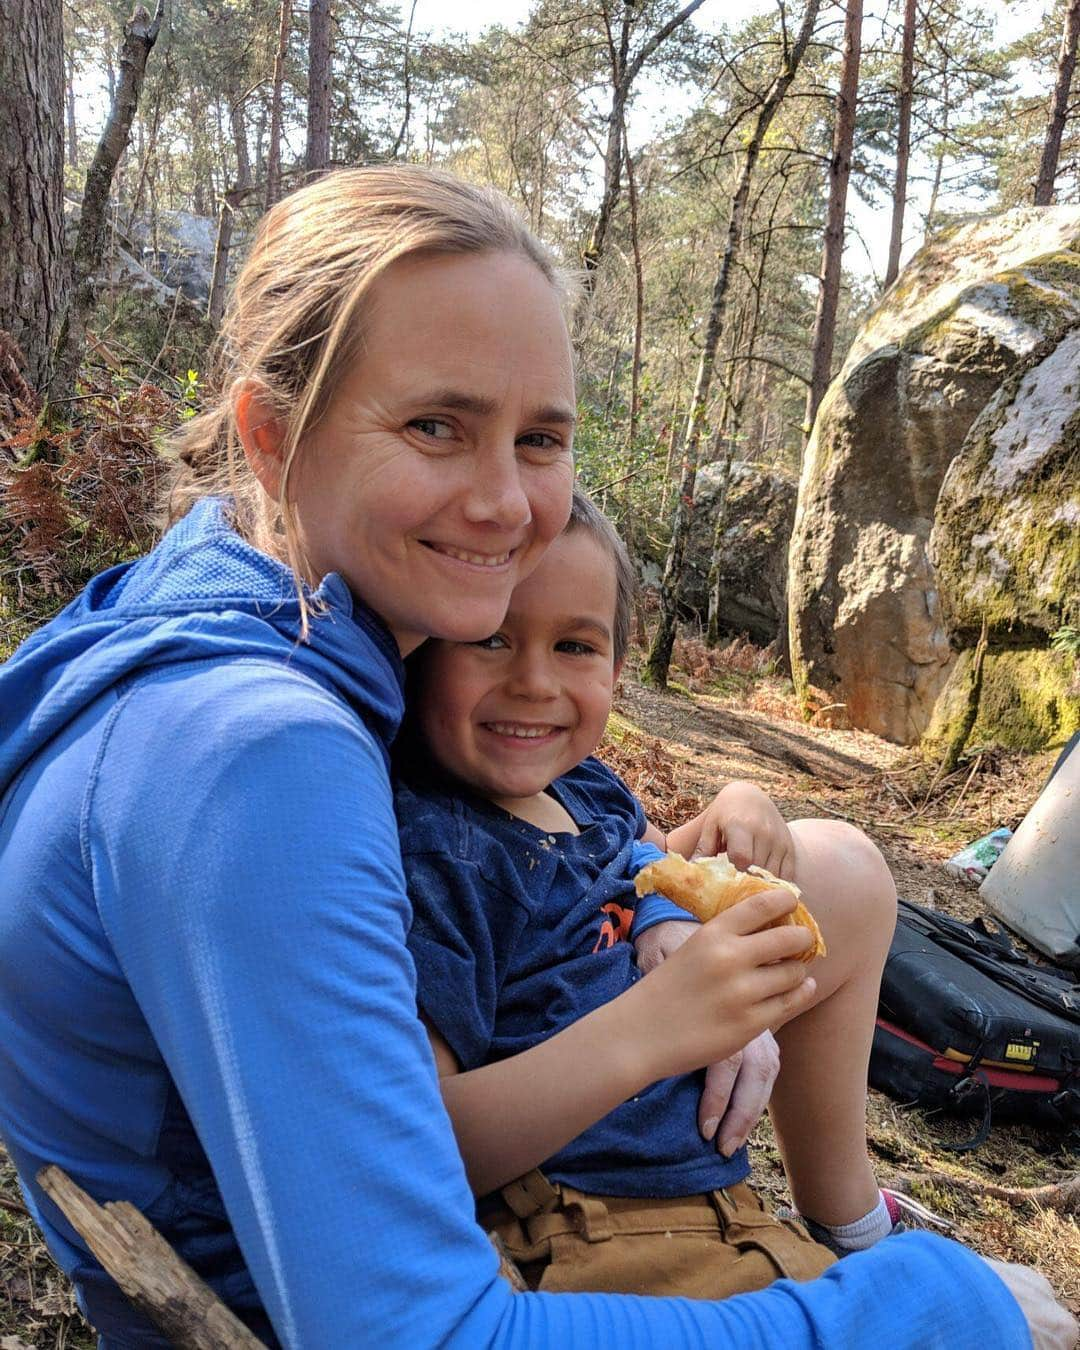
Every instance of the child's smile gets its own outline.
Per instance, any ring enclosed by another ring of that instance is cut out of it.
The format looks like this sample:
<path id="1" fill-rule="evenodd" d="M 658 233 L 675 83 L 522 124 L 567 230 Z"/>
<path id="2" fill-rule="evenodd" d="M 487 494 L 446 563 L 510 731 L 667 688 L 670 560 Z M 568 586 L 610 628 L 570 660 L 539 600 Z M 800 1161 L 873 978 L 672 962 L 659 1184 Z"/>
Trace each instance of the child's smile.
<path id="1" fill-rule="evenodd" d="M 460 780 L 512 811 L 515 803 L 541 795 L 554 780 L 590 755 L 606 725 L 615 675 L 613 644 L 616 586 L 613 562 L 603 547 L 580 528 L 557 538 L 534 573 L 514 590 L 506 620 L 494 635 L 477 643 L 436 642 L 425 654 L 419 721 L 436 762 Z"/>

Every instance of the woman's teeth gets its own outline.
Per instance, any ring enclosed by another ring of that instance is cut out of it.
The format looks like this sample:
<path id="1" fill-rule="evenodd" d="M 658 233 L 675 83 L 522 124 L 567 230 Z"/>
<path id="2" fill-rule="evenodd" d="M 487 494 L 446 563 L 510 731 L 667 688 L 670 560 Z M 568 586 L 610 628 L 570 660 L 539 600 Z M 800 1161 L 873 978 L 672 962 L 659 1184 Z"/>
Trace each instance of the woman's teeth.
<path id="1" fill-rule="evenodd" d="M 488 726 L 495 734 L 524 739 L 540 738 L 551 734 L 556 728 L 552 726 L 527 726 L 505 723 L 489 723 Z"/>
<path id="2" fill-rule="evenodd" d="M 459 549 L 443 544 L 431 544 L 434 550 L 461 561 L 474 565 L 486 567 L 494 567 L 504 565 L 510 558 L 510 551 L 498 554 L 482 554 Z"/>

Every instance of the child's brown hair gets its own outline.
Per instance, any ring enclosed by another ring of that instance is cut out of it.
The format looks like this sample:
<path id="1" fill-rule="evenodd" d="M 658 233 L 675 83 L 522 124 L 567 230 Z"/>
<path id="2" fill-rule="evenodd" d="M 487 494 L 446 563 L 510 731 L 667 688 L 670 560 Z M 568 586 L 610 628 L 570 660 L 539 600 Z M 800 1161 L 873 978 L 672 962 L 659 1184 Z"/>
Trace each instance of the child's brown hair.
<path id="1" fill-rule="evenodd" d="M 564 532 L 584 531 L 610 556 L 614 567 L 616 583 L 616 603 L 613 632 L 613 654 L 616 665 L 621 663 L 628 649 L 634 598 L 638 587 L 637 575 L 626 546 L 607 517 L 580 488 L 574 488 L 571 513 Z"/>

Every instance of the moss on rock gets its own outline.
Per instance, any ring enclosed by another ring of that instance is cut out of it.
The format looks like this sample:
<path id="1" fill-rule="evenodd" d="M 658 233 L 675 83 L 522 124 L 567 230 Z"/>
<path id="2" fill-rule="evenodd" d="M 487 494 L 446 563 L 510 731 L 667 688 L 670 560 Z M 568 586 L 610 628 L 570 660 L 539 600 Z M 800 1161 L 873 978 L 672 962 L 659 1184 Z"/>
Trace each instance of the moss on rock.
<path id="1" fill-rule="evenodd" d="M 1019 648 L 986 654 L 978 713 L 966 743 L 968 747 L 990 745 L 1033 751 L 1064 743 L 1080 726 L 1080 676 L 1075 657 L 1040 648 Z M 965 713 L 973 670 L 973 650 L 962 651 L 935 706 L 933 719 L 923 741 L 923 748 L 933 757 L 950 743 Z"/>

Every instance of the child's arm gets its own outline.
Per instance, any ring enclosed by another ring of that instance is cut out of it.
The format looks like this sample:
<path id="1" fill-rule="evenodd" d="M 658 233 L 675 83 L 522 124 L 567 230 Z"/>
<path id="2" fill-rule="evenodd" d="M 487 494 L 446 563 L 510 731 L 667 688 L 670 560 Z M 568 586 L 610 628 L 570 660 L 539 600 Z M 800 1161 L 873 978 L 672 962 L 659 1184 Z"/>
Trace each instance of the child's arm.
<path id="1" fill-rule="evenodd" d="M 737 780 L 729 783 L 718 793 L 702 813 L 665 835 L 650 821 L 642 838 L 665 851 L 679 852 L 685 857 L 712 855 L 725 851 L 733 865 L 744 870 L 753 863 L 786 880 L 794 880 L 794 844 L 786 823 L 772 800 L 759 788 L 748 782 Z"/>
<path id="2" fill-rule="evenodd" d="M 541 1163 L 616 1106 L 651 1083 L 728 1057 L 767 1028 L 778 1026 L 808 1007 L 815 987 L 800 961 L 792 959 L 810 940 L 804 929 L 793 927 L 759 930 L 771 918 L 790 911 L 795 901 L 787 892 L 771 891 L 757 895 L 697 929 L 692 938 L 653 974 L 551 1038 L 516 1056 L 463 1073 L 439 1032 L 431 1034 L 444 1099 L 474 1193 L 486 1194 Z"/>

